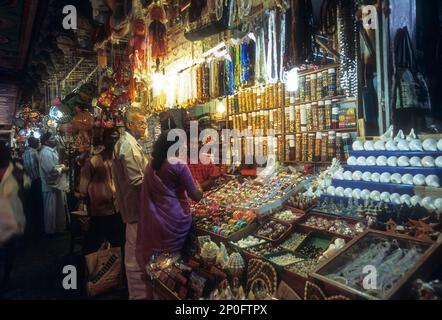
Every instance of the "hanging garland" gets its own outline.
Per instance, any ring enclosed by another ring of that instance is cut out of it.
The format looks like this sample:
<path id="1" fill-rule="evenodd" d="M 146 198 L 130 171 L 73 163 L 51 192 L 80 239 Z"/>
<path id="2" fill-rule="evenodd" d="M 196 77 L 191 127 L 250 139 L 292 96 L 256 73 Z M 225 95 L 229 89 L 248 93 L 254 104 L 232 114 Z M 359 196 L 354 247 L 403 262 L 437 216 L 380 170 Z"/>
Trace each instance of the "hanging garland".
<path id="1" fill-rule="evenodd" d="M 360 0 L 338 0 L 338 14 L 339 42 L 341 66 L 340 71 L 340 84 L 342 89 L 345 89 L 347 95 L 352 96 L 357 96 L 358 92 L 358 82 L 357 69 L 358 71 L 357 57 L 359 50 L 359 28 L 356 15 Z"/>

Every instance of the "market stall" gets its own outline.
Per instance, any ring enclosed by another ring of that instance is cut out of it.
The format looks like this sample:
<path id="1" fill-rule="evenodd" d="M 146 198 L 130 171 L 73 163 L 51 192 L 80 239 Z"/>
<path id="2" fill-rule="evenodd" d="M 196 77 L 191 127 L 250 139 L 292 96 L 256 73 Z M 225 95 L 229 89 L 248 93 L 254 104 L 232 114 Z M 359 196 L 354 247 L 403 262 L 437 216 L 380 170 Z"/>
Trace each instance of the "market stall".
<path id="1" fill-rule="evenodd" d="M 397 127 L 389 127 L 387 63 L 380 55 L 387 48 L 379 28 L 366 28 L 367 7 L 383 12 L 383 2 L 356 0 L 295 0 L 115 1 L 92 1 L 94 26 L 80 30 L 77 36 L 91 42 L 93 62 L 78 81 L 67 82 L 86 57 L 75 64 L 61 82 L 55 77 L 45 92 L 46 114 L 40 114 L 27 104 L 15 120 L 15 144 L 24 148 L 25 139 L 49 131 L 57 136 L 62 162 L 69 168 L 70 212 L 84 218 L 88 209 L 80 191 L 80 173 L 87 160 L 103 150 L 102 132 L 115 127 L 122 135 L 125 131 L 125 112 L 133 108 L 146 117 L 147 130 L 136 143 L 150 161 L 154 143 L 163 131 L 180 128 L 205 146 L 221 176 L 199 203 L 191 203 L 192 223 L 191 240 L 186 244 L 182 255 L 167 253 L 155 255 L 143 269 L 146 286 L 152 285 L 154 297 L 158 299 L 306 300 L 393 299 L 416 298 L 413 288 L 419 281 L 430 281 L 442 267 L 442 185 L 442 136 L 418 136 L 413 130 L 407 135 Z"/>

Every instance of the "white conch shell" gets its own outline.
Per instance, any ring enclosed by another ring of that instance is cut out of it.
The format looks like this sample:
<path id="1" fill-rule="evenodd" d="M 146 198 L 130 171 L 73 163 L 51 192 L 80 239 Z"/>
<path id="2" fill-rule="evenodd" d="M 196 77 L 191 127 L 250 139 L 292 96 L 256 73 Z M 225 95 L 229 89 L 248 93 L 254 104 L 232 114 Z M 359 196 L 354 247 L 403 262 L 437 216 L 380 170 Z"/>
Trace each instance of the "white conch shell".
<path id="1" fill-rule="evenodd" d="M 410 142 L 417 139 L 417 137 L 415 133 L 415 130 L 413 129 L 412 128 L 409 134 L 406 138 L 407 141 Z"/>
<path id="2" fill-rule="evenodd" d="M 392 126 L 394 125 L 390 126 L 388 130 L 379 138 L 384 141 L 393 140 L 394 126 Z"/>
<path id="3" fill-rule="evenodd" d="M 405 140 L 405 136 L 402 130 L 400 130 L 397 135 L 394 139 L 394 141 L 398 142 L 402 140 Z"/>

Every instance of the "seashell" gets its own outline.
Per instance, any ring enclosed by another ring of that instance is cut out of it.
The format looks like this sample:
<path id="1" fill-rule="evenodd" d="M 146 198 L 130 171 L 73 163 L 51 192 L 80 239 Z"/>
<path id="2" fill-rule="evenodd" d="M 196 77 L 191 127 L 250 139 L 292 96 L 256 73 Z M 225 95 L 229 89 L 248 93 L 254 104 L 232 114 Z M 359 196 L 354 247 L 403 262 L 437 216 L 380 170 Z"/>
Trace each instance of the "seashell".
<path id="1" fill-rule="evenodd" d="M 396 205 L 400 205 L 401 203 L 401 198 L 400 198 L 401 196 L 397 193 L 393 193 L 392 195 L 391 193 L 390 199 L 391 203 Z"/>
<path id="2" fill-rule="evenodd" d="M 396 156 L 392 156 L 388 158 L 387 162 L 388 166 L 393 167 L 397 167 L 397 163 L 398 159 Z"/>
<path id="3" fill-rule="evenodd" d="M 365 157 L 361 157 L 363 156 L 359 157 L 358 156 L 357 163 L 359 166 L 364 166 L 368 165 L 366 163 L 366 161 Z"/>
<path id="4" fill-rule="evenodd" d="M 376 162 L 377 158 L 373 156 L 371 156 L 367 158 L 366 161 L 366 165 L 369 166 L 376 166 Z"/>
<path id="5" fill-rule="evenodd" d="M 437 145 L 438 141 L 435 139 L 432 138 L 424 140 L 423 145 L 423 149 L 426 151 L 437 151 Z"/>
<path id="6" fill-rule="evenodd" d="M 432 197 L 426 197 L 421 201 L 421 205 L 428 210 L 433 211 L 436 209 L 434 205 L 434 201 L 433 201 Z"/>
<path id="7" fill-rule="evenodd" d="M 405 194 L 401 196 L 400 199 L 401 203 L 404 204 L 405 204 L 409 206 L 411 205 L 411 196 L 407 194 Z"/>
<path id="8" fill-rule="evenodd" d="M 428 175 L 425 180 L 426 185 L 430 187 L 439 188 L 440 186 L 440 180 L 438 176 L 434 175 Z"/>
<path id="9" fill-rule="evenodd" d="M 405 140 L 400 140 L 397 145 L 398 149 L 401 151 L 409 151 L 410 149 L 409 142 Z"/>
<path id="10" fill-rule="evenodd" d="M 381 176 L 381 174 L 377 172 L 373 173 L 371 175 L 371 181 L 376 183 L 380 182 Z"/>
<path id="11" fill-rule="evenodd" d="M 361 141 L 357 140 L 353 143 L 352 147 L 354 151 L 364 151 L 364 145 Z"/>
<path id="12" fill-rule="evenodd" d="M 331 196 L 335 196 L 336 195 L 335 190 L 337 189 L 333 186 L 329 186 L 327 189 L 327 194 Z"/>
<path id="13" fill-rule="evenodd" d="M 336 180 L 344 180 L 344 176 L 343 172 L 339 171 L 337 171 L 336 173 L 335 171 L 333 178 Z"/>
<path id="14" fill-rule="evenodd" d="M 422 199 L 420 196 L 414 195 L 416 196 L 411 197 L 410 201 L 412 206 L 416 206 L 421 203 Z"/>
<path id="15" fill-rule="evenodd" d="M 412 140 L 416 140 L 417 138 L 416 133 L 415 135 L 415 130 L 413 129 L 412 128 L 409 134 L 406 138 L 407 141 L 411 142 Z"/>
<path id="16" fill-rule="evenodd" d="M 397 143 L 395 141 L 391 140 L 386 143 L 386 150 L 391 151 L 396 151 L 398 150 L 397 145 Z"/>
<path id="17" fill-rule="evenodd" d="M 343 187 L 337 187 L 335 191 L 336 196 L 340 197 L 344 197 L 344 193 L 345 191 Z"/>
<path id="18" fill-rule="evenodd" d="M 370 195 L 370 199 L 377 202 L 381 201 L 381 193 L 378 191 L 372 191 Z"/>
<path id="19" fill-rule="evenodd" d="M 344 180 L 348 181 L 352 181 L 353 179 L 352 173 L 351 171 L 347 171 L 345 172 L 344 172 L 343 176 Z"/>
<path id="20" fill-rule="evenodd" d="M 422 163 L 423 167 L 427 167 L 432 168 L 436 166 L 435 161 L 435 159 L 434 158 L 430 156 L 427 156 L 422 159 Z"/>
<path id="21" fill-rule="evenodd" d="M 388 203 L 390 203 L 391 202 L 390 197 L 391 196 L 389 192 L 382 192 L 380 197 L 381 201 Z"/>
<path id="22" fill-rule="evenodd" d="M 362 176 L 362 180 L 368 182 L 370 182 L 372 178 L 372 173 L 370 172 L 364 172 Z"/>
<path id="23" fill-rule="evenodd" d="M 386 150 L 385 141 L 381 140 L 379 140 L 375 142 L 374 147 L 376 151 L 384 151 Z"/>
<path id="24" fill-rule="evenodd" d="M 361 192 L 361 199 L 366 200 L 370 199 L 371 192 L 369 190 L 365 189 Z"/>
<path id="25" fill-rule="evenodd" d="M 385 172 L 381 174 L 380 178 L 380 182 L 385 183 L 390 183 L 391 179 L 391 174 L 387 172 Z"/>
<path id="26" fill-rule="evenodd" d="M 365 151 L 375 151 L 375 146 L 373 141 L 367 141 L 364 143 L 364 147 Z"/>
<path id="27" fill-rule="evenodd" d="M 440 139 L 437 144 L 437 149 L 440 151 L 442 151 L 442 139 Z"/>
<path id="28" fill-rule="evenodd" d="M 437 167 L 442 168 L 442 156 L 440 156 L 436 158 L 435 163 Z"/>
<path id="29" fill-rule="evenodd" d="M 413 175 L 409 174 L 404 174 L 402 177 L 402 184 L 409 185 L 413 185 Z"/>
<path id="30" fill-rule="evenodd" d="M 357 188 L 358 189 L 354 189 L 352 192 L 352 197 L 356 199 L 361 199 L 361 190 Z"/>
<path id="31" fill-rule="evenodd" d="M 350 188 L 346 188 L 344 191 L 344 196 L 348 198 L 352 198 L 352 194 L 353 190 Z"/>
<path id="32" fill-rule="evenodd" d="M 402 182 L 402 178 L 401 174 L 397 173 L 393 173 L 395 174 L 391 175 L 391 182 L 397 184 L 401 184 Z"/>
<path id="33" fill-rule="evenodd" d="M 381 136 L 381 140 L 386 141 L 393 140 L 394 128 L 394 127 L 392 124 L 387 131 Z"/>
<path id="34" fill-rule="evenodd" d="M 422 141 L 418 139 L 417 139 L 410 141 L 409 146 L 411 151 L 424 151 L 423 148 Z"/>
<path id="35" fill-rule="evenodd" d="M 424 175 L 422 174 L 418 174 L 413 177 L 413 184 L 417 186 L 424 186 L 425 184 L 425 179 L 426 179 Z"/>
<path id="36" fill-rule="evenodd" d="M 227 263 L 227 268 L 231 274 L 231 275 L 239 277 L 241 275 L 245 268 L 245 264 L 244 260 L 241 255 L 237 252 L 235 252 L 231 254 Z"/>
<path id="37" fill-rule="evenodd" d="M 405 140 L 405 136 L 403 132 L 403 130 L 399 130 L 399 131 L 395 138 L 394 137 L 394 141 L 398 142 L 402 140 Z"/>
<path id="38" fill-rule="evenodd" d="M 356 166 L 357 164 L 357 158 L 353 156 L 352 156 L 348 158 L 347 163 L 350 166 Z"/>
<path id="39" fill-rule="evenodd" d="M 415 156 L 411 158 L 410 159 L 410 165 L 413 167 L 422 167 L 422 165 L 421 158 L 420 158 L 416 156 Z"/>
<path id="40" fill-rule="evenodd" d="M 379 166 L 387 166 L 388 164 L 388 158 L 385 156 L 379 156 L 376 161 L 376 165 Z"/>
<path id="41" fill-rule="evenodd" d="M 362 178 L 363 173 L 360 171 L 355 171 L 352 175 L 353 181 L 360 181 Z"/>
<path id="42" fill-rule="evenodd" d="M 398 158 L 398 163 L 397 161 L 398 166 L 402 167 L 406 167 L 410 166 L 410 159 L 406 156 L 402 156 Z"/>
<path id="43" fill-rule="evenodd" d="M 442 198 L 437 198 L 439 199 L 434 200 L 434 203 L 433 204 L 435 208 L 438 212 L 441 212 L 442 210 Z"/>

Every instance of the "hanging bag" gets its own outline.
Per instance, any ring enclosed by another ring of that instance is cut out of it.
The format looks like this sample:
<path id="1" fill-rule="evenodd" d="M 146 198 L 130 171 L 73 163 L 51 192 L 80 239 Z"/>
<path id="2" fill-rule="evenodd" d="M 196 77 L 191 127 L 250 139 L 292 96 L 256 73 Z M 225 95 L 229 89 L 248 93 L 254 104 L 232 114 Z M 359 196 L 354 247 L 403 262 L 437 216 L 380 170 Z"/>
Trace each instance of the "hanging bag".
<path id="1" fill-rule="evenodd" d="M 415 54 L 407 27 L 404 28 L 397 31 L 395 46 L 396 72 L 394 80 L 395 81 L 393 95 L 394 102 L 393 105 L 397 109 L 415 108 L 420 110 L 431 111 L 431 104 L 428 86 L 422 73 L 418 69 Z"/>
<path id="2" fill-rule="evenodd" d="M 185 38 L 190 41 L 199 41 L 211 36 L 222 32 L 226 30 L 228 25 L 228 9 L 231 2 L 230 0 L 228 1 L 221 1 L 221 6 L 218 13 L 214 13 L 207 9 L 207 14 L 202 15 L 203 7 L 201 7 L 200 1 L 192 1 L 191 6 L 189 10 L 189 23 L 184 34 Z"/>
<path id="3" fill-rule="evenodd" d="M 86 277 L 87 281 L 86 286 L 86 292 L 90 298 L 114 289 L 118 289 L 122 287 L 122 253 L 120 247 L 112 248 L 110 242 L 104 242 L 98 251 L 85 256 L 86 264 Z"/>

